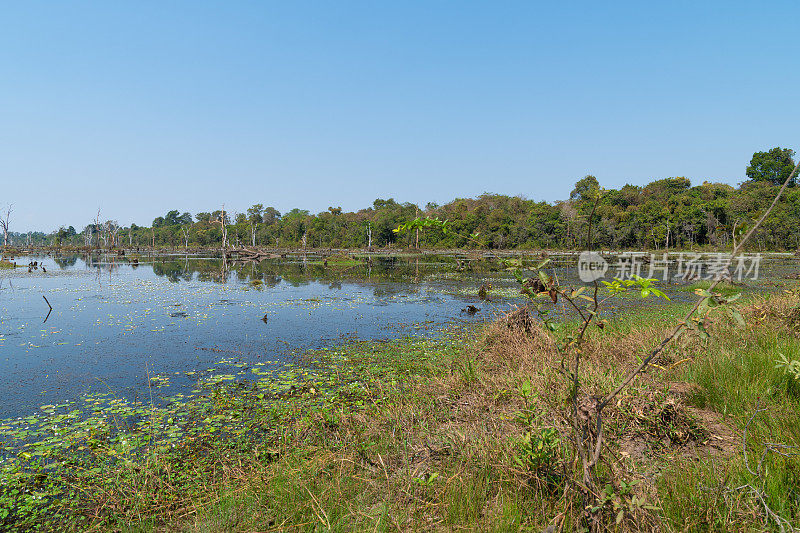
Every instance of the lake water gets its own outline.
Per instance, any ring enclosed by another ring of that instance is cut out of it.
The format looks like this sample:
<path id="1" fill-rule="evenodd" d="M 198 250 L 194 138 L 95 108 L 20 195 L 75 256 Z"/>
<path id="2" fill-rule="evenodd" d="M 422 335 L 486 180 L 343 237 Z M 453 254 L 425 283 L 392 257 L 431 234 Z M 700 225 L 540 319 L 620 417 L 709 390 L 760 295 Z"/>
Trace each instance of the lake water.
<path id="1" fill-rule="evenodd" d="M 456 257 L 381 258 L 323 264 L 320 258 L 290 258 L 235 265 L 222 259 L 181 256 L 140 257 L 138 265 L 125 258 L 96 256 L 15 257 L 17 264 L 40 263 L 45 269 L 0 270 L 0 418 L 23 416 L 41 406 L 75 399 L 87 392 L 108 392 L 131 400 L 162 394 L 161 388 L 153 392 L 154 378 L 169 379 L 169 395 L 192 388 L 199 374 L 222 362 L 265 363 L 276 368 L 295 359 L 296 354 L 353 339 L 393 338 L 409 334 L 430 335 L 445 323 L 482 320 L 509 307 L 518 289 L 508 273 L 496 262 L 460 273 Z M 762 285 L 796 267 L 794 262 L 784 258 L 765 270 Z M 488 280 L 493 283 L 494 303 L 482 302 L 476 297 L 478 286 Z M 557 268 L 563 280 L 569 280 L 574 264 L 564 260 Z M 484 309 L 472 317 L 460 312 L 469 302 Z M 671 292 L 673 299 L 682 300 L 694 297 L 691 292 Z M 49 316 L 44 295 L 54 308 Z"/>
<path id="2" fill-rule="evenodd" d="M 182 387 L 190 387 L 195 380 L 185 372 L 204 370 L 220 361 L 269 362 L 275 366 L 292 359 L 296 353 L 353 338 L 368 339 L 395 337 L 458 318 L 464 299 L 389 279 L 385 272 L 395 270 L 391 264 L 361 267 L 376 271 L 374 275 L 341 279 L 342 268 L 328 268 L 328 280 L 297 263 L 275 261 L 262 266 L 247 265 L 232 269 L 218 259 L 176 258 L 142 259 L 138 265 L 106 258 L 16 257 L 18 265 L 38 261 L 47 271 L 20 269 L 0 273 L 0 418 L 22 415 L 42 405 L 75 398 L 87 390 L 112 391 L 119 396 L 134 397 L 150 393 L 150 376 L 171 374 L 171 394 Z M 54 310 L 44 323 L 49 307 L 42 296 L 46 296 Z"/>

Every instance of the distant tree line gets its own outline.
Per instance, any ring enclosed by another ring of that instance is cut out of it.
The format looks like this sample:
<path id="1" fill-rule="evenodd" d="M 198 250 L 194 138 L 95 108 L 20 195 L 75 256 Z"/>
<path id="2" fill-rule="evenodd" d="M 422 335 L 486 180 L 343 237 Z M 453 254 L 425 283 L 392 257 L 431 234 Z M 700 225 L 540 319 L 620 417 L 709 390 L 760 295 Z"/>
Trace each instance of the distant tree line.
<path id="1" fill-rule="evenodd" d="M 113 220 L 101 221 L 99 216 L 79 233 L 70 225 L 51 233 L 11 234 L 13 243 L 115 247 L 141 246 L 192 247 L 221 247 L 225 237 L 228 247 L 346 248 L 416 246 L 423 248 L 452 248 L 480 246 L 493 249 L 573 248 L 586 245 L 587 229 L 591 215 L 593 247 L 662 249 L 698 246 L 724 247 L 730 245 L 767 206 L 794 166 L 793 150 L 776 148 L 754 154 L 746 170 L 747 179 L 739 187 L 707 182 L 694 186 L 684 177 L 660 179 L 643 186 L 626 185 L 621 188 L 604 190 L 593 175 L 578 180 L 568 199 L 552 203 L 490 193 L 474 198 L 459 198 L 440 206 L 430 202 L 424 207 L 391 199 L 376 199 L 370 207 L 354 212 L 345 212 L 338 206 L 316 214 L 296 208 L 282 215 L 276 208 L 257 204 L 240 213 L 228 213 L 224 208 L 195 214 L 173 210 L 153 220 L 149 227 L 133 225 L 123 227 Z M 754 238 L 754 246 L 763 249 L 800 249 L 800 188 L 794 183 Z M 451 233 L 445 234 L 436 228 L 417 235 L 397 235 L 392 229 L 417 217 L 427 216 L 450 220 Z M 466 236 L 477 234 L 477 242 L 468 241 Z"/>

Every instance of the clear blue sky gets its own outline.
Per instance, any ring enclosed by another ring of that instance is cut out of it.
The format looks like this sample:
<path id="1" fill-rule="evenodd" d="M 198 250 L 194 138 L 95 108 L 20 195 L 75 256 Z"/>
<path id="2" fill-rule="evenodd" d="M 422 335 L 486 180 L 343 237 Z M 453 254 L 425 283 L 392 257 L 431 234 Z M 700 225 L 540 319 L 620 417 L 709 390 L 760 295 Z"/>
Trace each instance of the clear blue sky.
<path id="1" fill-rule="evenodd" d="M 321 212 L 331 205 L 350 210 L 368 206 L 378 197 L 423 203 L 494 192 L 550 201 L 566 198 L 576 180 L 590 172 L 607 188 L 683 174 L 697 184 L 705 179 L 738 184 L 753 152 L 776 146 L 798 148 L 800 78 L 798 67 L 800 4 L 796 2 L 594 2 L 338 1 L 320 2 L 160 2 L 8 2 L 2 7 L 0 34 L 0 207 L 13 202 L 12 231 L 53 230 L 63 223 L 81 229 L 101 207 L 103 217 L 145 225 L 168 210 L 210 211 L 224 202 L 229 211 L 242 211 L 257 201 L 286 212 L 294 206 Z"/>

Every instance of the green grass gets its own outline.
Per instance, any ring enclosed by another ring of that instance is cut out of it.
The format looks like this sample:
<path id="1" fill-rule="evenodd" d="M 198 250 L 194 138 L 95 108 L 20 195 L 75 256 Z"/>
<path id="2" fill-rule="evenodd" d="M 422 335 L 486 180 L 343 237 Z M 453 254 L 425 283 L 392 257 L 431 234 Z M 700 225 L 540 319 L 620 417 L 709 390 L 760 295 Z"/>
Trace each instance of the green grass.
<path id="1" fill-rule="evenodd" d="M 659 483 L 666 515 L 677 529 L 691 531 L 715 531 L 757 528 L 746 516 L 751 513 L 764 517 L 763 507 L 745 489 L 730 491 L 734 487 L 750 485 L 764 491 L 765 502 L 775 513 L 791 521 L 796 527 L 800 521 L 800 458 L 796 455 L 800 442 L 800 426 L 797 414 L 800 410 L 800 382 L 775 365 L 780 353 L 795 359 L 800 358 L 800 339 L 783 325 L 780 317 L 743 328 L 728 328 L 711 337 L 693 364 L 683 367 L 677 376 L 682 381 L 696 385 L 687 399 L 693 405 L 720 413 L 727 424 L 738 431 L 737 453 L 723 459 L 700 461 L 684 461 L 667 470 Z M 765 443 L 775 443 L 793 448 L 774 448 L 789 455 L 763 451 L 769 446 Z M 741 448 L 742 444 L 746 446 L 749 462 L 748 470 Z M 763 455 L 763 472 L 750 473 L 755 470 Z M 769 520 L 769 528 L 777 530 L 775 520 Z M 747 441 L 743 442 L 743 432 L 747 426 Z"/>
<path id="2" fill-rule="evenodd" d="M 724 281 L 716 285 L 714 292 L 721 294 L 723 296 L 728 297 L 739 293 L 743 291 L 743 287 Z M 712 282 L 710 281 L 698 281 L 678 288 L 677 290 L 685 292 L 694 292 L 698 290 L 706 290 L 711 286 Z"/>
<path id="3" fill-rule="evenodd" d="M 202 394 L 151 414 L 159 425 L 107 425 L 79 434 L 66 446 L 38 445 L 43 454 L 3 465 L 0 493 L 0 528 L 145 531 L 419 531 L 442 530 L 497 531 L 543 530 L 554 521 L 566 531 L 573 530 L 582 503 L 567 481 L 575 475 L 565 400 L 569 390 L 560 368 L 560 356 L 546 345 L 496 325 L 483 329 L 447 331 L 438 341 L 409 338 L 386 342 L 359 342 L 305 354 L 301 364 L 278 375 L 262 375 L 263 368 L 234 367 L 207 379 Z M 745 328 L 721 319 L 713 322 L 709 341 L 686 335 L 608 409 L 606 427 L 609 448 L 596 483 L 610 490 L 595 516 L 609 531 L 755 531 L 777 529 L 751 491 L 736 487 L 751 486 L 763 492 L 768 508 L 796 525 L 800 524 L 800 462 L 797 457 L 768 453 L 757 476 L 748 471 L 742 451 L 742 432 L 749 423 L 745 447 L 754 470 L 767 442 L 800 447 L 800 383 L 775 364 L 779 353 L 800 360 L 800 339 L 785 323 L 786 312 L 800 305 L 797 295 L 774 296 L 769 301 L 750 296 L 744 304 Z M 604 329 L 593 328 L 585 346 L 583 387 L 599 394 L 610 391 L 686 312 L 689 304 L 630 309 L 610 320 Z M 140 407 L 98 400 L 99 418 L 124 420 Z M 724 430 L 732 436 L 719 451 L 707 441 Z M 623 455 L 632 439 L 645 447 L 641 456 Z M 121 443 L 134 437 L 141 440 L 135 453 Z M 567 322 L 556 333 L 563 340 L 576 323 Z M 674 382 L 688 385 L 683 394 L 671 392 Z M 3 504 L 14 514 L 3 517 Z M 43 415 L 42 428 L 53 421 Z"/>

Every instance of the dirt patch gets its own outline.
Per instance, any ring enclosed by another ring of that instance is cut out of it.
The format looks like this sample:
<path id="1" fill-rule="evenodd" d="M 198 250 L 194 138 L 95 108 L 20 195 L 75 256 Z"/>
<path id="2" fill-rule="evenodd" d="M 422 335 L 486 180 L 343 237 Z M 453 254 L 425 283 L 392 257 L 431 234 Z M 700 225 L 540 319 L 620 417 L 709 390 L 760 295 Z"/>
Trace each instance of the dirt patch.
<path id="1" fill-rule="evenodd" d="M 697 455 L 714 454 L 719 454 L 728 455 L 733 453 L 738 449 L 740 438 L 739 434 L 735 430 L 725 423 L 721 414 L 711 410 L 691 407 L 686 407 L 687 412 L 698 420 L 701 426 L 705 428 L 707 433 L 707 438 L 695 450 Z"/>
<path id="2" fill-rule="evenodd" d="M 677 396 L 681 398 L 684 398 L 690 394 L 695 392 L 700 389 L 697 384 L 682 382 L 667 382 L 666 385 L 668 386 L 670 394 Z"/>
<path id="3" fill-rule="evenodd" d="M 618 440 L 621 454 L 639 462 L 651 460 L 658 455 L 678 455 L 688 457 L 699 457 L 713 455 L 727 455 L 733 453 L 737 447 L 738 437 L 735 431 L 723 421 L 722 415 L 712 410 L 698 408 L 686 405 L 682 398 L 692 390 L 692 385 L 675 383 L 670 385 L 671 395 L 666 398 L 651 398 L 645 402 L 635 402 L 627 413 L 632 423 Z"/>

